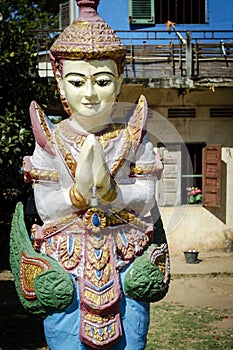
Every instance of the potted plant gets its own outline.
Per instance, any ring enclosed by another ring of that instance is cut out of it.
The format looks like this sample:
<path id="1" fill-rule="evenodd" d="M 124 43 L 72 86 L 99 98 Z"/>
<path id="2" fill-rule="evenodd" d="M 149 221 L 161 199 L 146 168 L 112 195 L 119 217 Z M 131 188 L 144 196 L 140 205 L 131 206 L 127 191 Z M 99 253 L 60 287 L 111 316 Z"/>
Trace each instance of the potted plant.
<path id="1" fill-rule="evenodd" d="M 187 199 L 189 204 L 200 204 L 202 201 L 202 194 L 201 190 L 197 187 L 188 187 L 186 188 L 187 192 Z"/>

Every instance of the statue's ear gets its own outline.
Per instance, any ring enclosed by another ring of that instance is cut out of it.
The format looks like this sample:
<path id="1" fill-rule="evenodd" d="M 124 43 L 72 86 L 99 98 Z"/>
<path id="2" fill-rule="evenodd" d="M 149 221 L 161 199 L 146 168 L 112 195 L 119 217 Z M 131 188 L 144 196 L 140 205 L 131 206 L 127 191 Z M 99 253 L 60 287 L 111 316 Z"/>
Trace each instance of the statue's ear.
<path id="1" fill-rule="evenodd" d="M 116 93 L 117 91 L 117 97 L 120 93 L 121 87 L 123 80 L 124 76 L 122 73 L 117 79 L 117 89 Z"/>
<path id="2" fill-rule="evenodd" d="M 64 86 L 64 82 L 62 77 L 60 73 L 58 72 L 57 72 L 55 77 L 57 82 L 60 93 L 62 96 L 65 96 Z"/>

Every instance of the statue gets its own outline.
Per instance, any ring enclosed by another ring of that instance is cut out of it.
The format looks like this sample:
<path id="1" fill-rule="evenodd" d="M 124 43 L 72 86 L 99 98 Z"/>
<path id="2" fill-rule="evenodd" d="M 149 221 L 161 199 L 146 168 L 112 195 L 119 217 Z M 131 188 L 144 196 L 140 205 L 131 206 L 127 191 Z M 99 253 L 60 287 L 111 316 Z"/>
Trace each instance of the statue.
<path id="1" fill-rule="evenodd" d="M 144 349 L 149 325 L 149 304 L 163 298 L 167 292 L 169 284 L 169 264 L 168 249 L 162 223 L 155 199 L 155 183 L 161 172 L 161 163 L 157 159 L 145 129 L 147 109 L 145 96 L 140 96 L 134 109 L 120 122 L 113 122 L 114 111 L 123 78 L 126 50 L 114 32 L 96 13 L 99 0 L 76 0 L 80 10 L 79 18 L 63 31 L 51 47 L 51 60 L 62 103 L 70 117 L 53 126 L 36 101 L 31 103 L 30 113 L 36 144 L 33 155 L 24 157 L 24 181 L 33 183 L 37 211 L 44 225 L 32 225 L 32 245 L 26 230 L 22 203 L 17 204 L 12 223 L 10 249 L 10 261 L 19 298 L 24 307 L 31 312 L 44 315 L 44 329 L 47 342 L 50 350 L 108 349 L 117 350 Z"/>

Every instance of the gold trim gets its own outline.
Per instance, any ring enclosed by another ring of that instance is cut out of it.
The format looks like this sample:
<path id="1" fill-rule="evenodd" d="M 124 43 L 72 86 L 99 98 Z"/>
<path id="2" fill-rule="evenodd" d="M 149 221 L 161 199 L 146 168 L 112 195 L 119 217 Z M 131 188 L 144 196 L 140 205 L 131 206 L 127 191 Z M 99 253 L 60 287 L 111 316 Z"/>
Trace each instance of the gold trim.
<path id="1" fill-rule="evenodd" d="M 127 158 L 131 145 L 130 129 L 128 125 L 124 133 L 124 139 L 122 149 L 120 153 L 120 155 L 117 160 L 116 159 L 112 165 L 111 170 L 111 172 L 110 170 L 112 176 L 115 177 L 119 169 L 123 164 Z"/>
<path id="2" fill-rule="evenodd" d="M 103 342 L 107 340 L 108 339 L 112 339 L 118 332 L 115 330 L 118 329 L 117 321 L 114 317 L 113 315 L 108 315 L 104 316 L 104 317 L 99 315 L 87 313 L 83 321 L 84 323 L 84 330 L 86 335 L 89 339 L 93 339 L 93 343 L 94 342 L 101 346 Z"/>
<path id="3" fill-rule="evenodd" d="M 26 299 L 31 300 L 37 299 L 37 297 L 34 288 L 34 279 L 43 272 L 50 269 L 50 264 L 45 260 L 44 259 L 31 257 L 26 255 L 27 254 L 23 251 L 21 256 L 20 265 L 20 289 L 23 295 Z"/>
<path id="4" fill-rule="evenodd" d="M 75 237 L 73 237 L 73 248 L 71 253 L 69 253 L 68 244 L 66 235 L 62 235 L 59 244 L 59 258 L 63 265 L 65 269 L 69 270 L 73 270 L 76 266 L 78 266 L 81 261 L 81 248 L 82 244 L 80 235 Z"/>
<path id="5" fill-rule="evenodd" d="M 57 183 L 59 178 L 59 175 L 57 170 L 45 170 L 34 168 L 29 172 L 28 172 L 31 179 L 35 181 L 42 181 L 53 182 Z"/>
<path id="6" fill-rule="evenodd" d="M 131 164 L 130 167 L 130 176 L 141 175 L 156 175 L 158 171 L 158 169 L 154 164 L 146 165 L 141 165 Z"/>
<path id="7" fill-rule="evenodd" d="M 86 210 L 89 206 L 86 202 L 86 201 L 77 190 L 76 184 L 75 184 L 70 188 L 70 192 L 69 193 L 72 204 L 78 208 L 78 209 L 82 210 Z"/>
<path id="8" fill-rule="evenodd" d="M 44 112 L 39 105 L 35 102 L 35 109 L 37 113 L 38 117 L 39 118 L 42 129 L 45 133 L 46 137 L 50 144 L 50 146 L 53 146 L 51 130 L 50 130 L 46 121 L 46 117 Z"/>

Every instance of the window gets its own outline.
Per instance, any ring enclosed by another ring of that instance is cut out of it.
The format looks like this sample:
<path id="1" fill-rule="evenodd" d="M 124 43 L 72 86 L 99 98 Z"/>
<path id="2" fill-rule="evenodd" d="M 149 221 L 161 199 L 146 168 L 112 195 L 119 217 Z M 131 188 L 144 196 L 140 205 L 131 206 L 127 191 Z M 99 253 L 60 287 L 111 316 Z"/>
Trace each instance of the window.
<path id="1" fill-rule="evenodd" d="M 206 0 L 155 0 L 155 19 L 156 23 L 164 24 L 169 20 L 178 24 L 202 24 L 206 23 Z"/>
<path id="2" fill-rule="evenodd" d="M 65 1 L 63 0 L 56 0 L 58 1 L 50 0 L 46 0 L 45 3 L 43 2 L 44 3 L 42 9 L 43 9 L 51 13 L 53 13 L 57 14 L 59 11 L 59 4 Z"/>
<path id="3" fill-rule="evenodd" d="M 59 29 L 62 30 L 67 27 L 70 23 L 70 16 L 69 1 L 62 3 L 59 6 Z"/>
<path id="4" fill-rule="evenodd" d="M 210 117 L 213 118 L 218 118 L 233 117 L 233 107 L 228 107 L 230 108 L 223 107 L 225 108 L 210 108 Z"/>
<path id="5" fill-rule="evenodd" d="M 221 145 L 205 145 L 205 143 L 197 143 L 177 144 L 170 143 L 165 145 L 161 144 L 158 145 L 158 150 L 163 160 L 164 170 L 160 181 L 157 182 L 157 197 L 158 205 L 163 206 L 172 206 L 184 204 L 188 204 L 186 187 L 196 187 L 202 191 L 202 205 L 212 207 L 219 207 L 221 204 Z"/>
<path id="6" fill-rule="evenodd" d="M 159 206 L 177 206 L 181 204 L 181 148 L 182 148 L 181 144 L 176 143 L 172 143 L 164 145 L 159 142 L 157 152 L 159 152 L 162 159 L 163 165 L 163 170 L 161 179 L 157 182 L 156 195 L 156 199 Z"/>
<path id="7" fill-rule="evenodd" d="M 155 13 L 154 4 L 155 4 L 154 0 L 128 0 L 129 19 L 129 23 L 132 24 L 154 24 L 155 22 Z"/>
<path id="8" fill-rule="evenodd" d="M 187 192 L 186 188 L 191 187 L 196 187 L 202 191 L 202 150 L 206 144 L 203 143 L 188 143 L 185 145 L 187 149 L 183 149 L 181 160 L 181 204 L 187 204 Z"/>
<path id="9" fill-rule="evenodd" d="M 194 118 L 196 115 L 196 109 L 194 108 L 169 108 L 168 111 L 168 118 Z"/>

